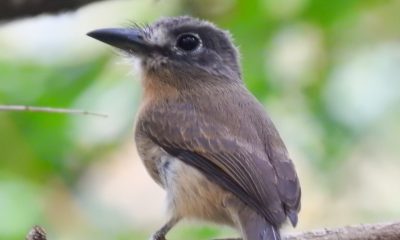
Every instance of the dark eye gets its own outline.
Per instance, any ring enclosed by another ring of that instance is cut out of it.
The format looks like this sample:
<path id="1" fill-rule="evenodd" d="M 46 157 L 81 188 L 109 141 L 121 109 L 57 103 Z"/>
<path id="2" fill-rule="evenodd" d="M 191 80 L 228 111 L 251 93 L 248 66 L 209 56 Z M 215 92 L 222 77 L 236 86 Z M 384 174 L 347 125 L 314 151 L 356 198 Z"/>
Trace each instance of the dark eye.
<path id="1" fill-rule="evenodd" d="M 191 51 L 195 50 L 200 46 L 201 42 L 198 36 L 197 36 L 193 34 L 183 34 L 178 37 L 176 44 L 177 47 L 185 51 Z"/>

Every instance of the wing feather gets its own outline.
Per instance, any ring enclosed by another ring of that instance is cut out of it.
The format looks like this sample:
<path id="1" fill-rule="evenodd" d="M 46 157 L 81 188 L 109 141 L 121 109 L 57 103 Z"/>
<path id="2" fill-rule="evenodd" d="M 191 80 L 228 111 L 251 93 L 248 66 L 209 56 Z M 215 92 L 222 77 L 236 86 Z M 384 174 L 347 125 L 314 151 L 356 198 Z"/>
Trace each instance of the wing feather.
<path id="1" fill-rule="evenodd" d="M 233 136 L 229 128 L 224 124 L 209 118 L 197 111 L 183 111 L 171 109 L 153 109 L 147 117 L 140 119 L 137 130 L 148 137 L 156 144 L 175 157 L 199 170 L 212 181 L 234 194 L 241 200 L 261 214 L 271 223 L 277 226 L 282 225 L 288 214 L 291 221 L 297 222 L 297 211 L 292 211 L 293 209 L 297 210 L 298 200 L 298 183 L 296 174 L 290 160 L 281 161 L 276 159 L 271 161 L 270 156 L 274 156 L 249 145 L 247 141 L 237 136 Z"/>

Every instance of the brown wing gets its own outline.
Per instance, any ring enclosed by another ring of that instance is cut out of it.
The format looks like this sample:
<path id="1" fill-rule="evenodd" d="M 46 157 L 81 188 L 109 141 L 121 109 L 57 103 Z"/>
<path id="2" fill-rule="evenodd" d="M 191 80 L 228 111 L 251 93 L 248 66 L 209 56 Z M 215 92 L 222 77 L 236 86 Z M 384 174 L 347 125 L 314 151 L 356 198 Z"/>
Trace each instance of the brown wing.
<path id="1" fill-rule="evenodd" d="M 195 110 L 188 104 L 175 107 L 154 109 L 148 112 L 146 117 L 139 119 L 137 130 L 140 134 L 144 134 L 170 154 L 203 172 L 208 178 L 234 194 L 245 203 L 261 214 L 271 223 L 279 227 L 284 221 L 295 204 L 292 195 L 298 195 L 298 185 L 297 178 L 292 165 L 278 164 L 279 169 L 275 169 L 274 161 L 270 161 L 261 140 L 256 140 L 251 144 L 237 136 L 233 136 L 230 129 L 226 125 Z M 292 184 L 288 184 L 286 180 L 295 178 L 295 185 L 297 193 L 293 193 Z M 278 178 L 277 173 L 283 175 Z M 294 212 L 297 219 L 297 210 Z M 287 167 L 292 168 L 288 172 Z M 289 186 L 291 189 L 283 189 Z M 258 144 L 262 147 L 253 146 Z M 295 176 L 284 176 L 293 174 Z"/>

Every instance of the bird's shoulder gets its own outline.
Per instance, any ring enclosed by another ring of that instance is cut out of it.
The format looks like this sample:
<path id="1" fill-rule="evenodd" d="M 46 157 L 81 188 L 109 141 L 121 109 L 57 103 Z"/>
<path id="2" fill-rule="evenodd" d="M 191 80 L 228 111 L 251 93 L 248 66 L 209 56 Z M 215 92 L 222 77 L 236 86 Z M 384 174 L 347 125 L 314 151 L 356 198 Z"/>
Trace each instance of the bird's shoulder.
<path id="1" fill-rule="evenodd" d="M 258 136 L 259 129 L 268 117 L 260 105 L 251 94 L 239 88 L 216 88 L 207 91 L 197 92 L 195 91 L 170 98 L 148 100 L 143 103 L 138 116 L 137 127 L 146 126 L 152 130 L 162 133 L 167 133 L 171 137 L 179 135 L 182 137 L 188 135 L 192 137 L 200 137 L 202 136 L 215 139 L 226 138 L 234 138 L 240 141 L 247 142 L 251 141 L 253 145 L 257 145 L 262 144 L 262 140 Z M 184 139 L 191 140 L 189 138 Z"/>

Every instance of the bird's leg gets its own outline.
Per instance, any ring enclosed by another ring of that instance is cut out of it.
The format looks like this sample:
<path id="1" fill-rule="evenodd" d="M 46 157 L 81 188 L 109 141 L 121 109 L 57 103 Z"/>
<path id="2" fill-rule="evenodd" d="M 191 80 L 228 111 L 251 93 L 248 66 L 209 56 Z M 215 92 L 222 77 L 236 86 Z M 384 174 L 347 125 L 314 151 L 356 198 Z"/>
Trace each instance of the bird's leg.
<path id="1" fill-rule="evenodd" d="M 179 222 L 180 218 L 178 217 L 171 217 L 169 221 L 161 228 L 156 232 L 154 233 L 150 239 L 151 240 L 166 240 L 165 235 Z"/>

